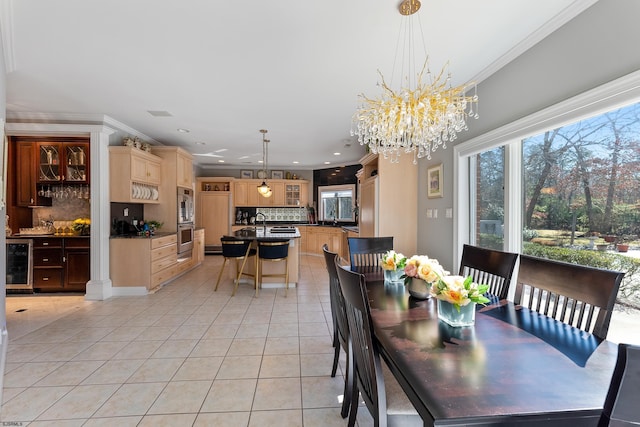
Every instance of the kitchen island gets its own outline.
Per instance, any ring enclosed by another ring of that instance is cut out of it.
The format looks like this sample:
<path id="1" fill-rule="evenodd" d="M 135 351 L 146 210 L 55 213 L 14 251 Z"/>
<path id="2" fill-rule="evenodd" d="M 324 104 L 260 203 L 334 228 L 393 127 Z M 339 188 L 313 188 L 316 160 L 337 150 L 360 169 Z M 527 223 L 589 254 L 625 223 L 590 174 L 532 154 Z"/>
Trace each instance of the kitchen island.
<path id="1" fill-rule="evenodd" d="M 257 246 L 257 240 L 276 240 L 289 239 L 288 265 L 289 281 L 289 287 L 295 287 L 299 279 L 300 240 L 301 235 L 297 227 L 267 226 L 244 227 L 234 232 L 233 235 L 238 238 L 253 241 L 252 245 Z M 262 284 L 262 288 L 274 288 L 285 287 L 284 279 L 280 277 L 263 277 Z M 264 274 L 269 274 L 280 273 L 284 271 L 282 263 L 277 263 L 267 262 L 263 264 L 263 270 Z M 255 275 L 256 267 L 255 260 L 251 259 L 245 266 L 245 272 Z M 253 279 L 244 278 L 240 279 L 249 282 Z"/>

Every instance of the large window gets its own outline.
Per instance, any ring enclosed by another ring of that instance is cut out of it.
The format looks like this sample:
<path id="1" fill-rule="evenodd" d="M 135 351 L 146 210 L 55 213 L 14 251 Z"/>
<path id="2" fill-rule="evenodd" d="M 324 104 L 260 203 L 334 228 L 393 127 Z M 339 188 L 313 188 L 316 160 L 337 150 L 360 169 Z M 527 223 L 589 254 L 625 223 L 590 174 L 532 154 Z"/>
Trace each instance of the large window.
<path id="1" fill-rule="evenodd" d="M 627 273 L 619 296 L 637 295 L 633 299 L 640 299 L 640 271 L 637 258 L 632 256 L 640 246 L 640 72 L 626 77 L 454 147 L 455 169 L 455 224 L 454 265 L 459 263 L 462 242 L 623 271 Z"/>
<path id="2" fill-rule="evenodd" d="M 355 221 L 354 199 L 355 191 L 355 185 L 338 185 L 334 186 L 319 186 L 318 189 L 319 213 L 320 213 L 319 220 L 327 222 L 351 222 Z"/>

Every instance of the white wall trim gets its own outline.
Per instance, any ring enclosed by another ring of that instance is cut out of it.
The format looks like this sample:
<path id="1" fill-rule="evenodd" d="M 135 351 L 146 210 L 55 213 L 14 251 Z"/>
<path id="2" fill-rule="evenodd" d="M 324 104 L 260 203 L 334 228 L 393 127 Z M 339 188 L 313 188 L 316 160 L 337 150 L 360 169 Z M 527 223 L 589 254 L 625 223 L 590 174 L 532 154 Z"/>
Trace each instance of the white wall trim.
<path id="1" fill-rule="evenodd" d="M 635 98 L 640 98 L 640 69 L 625 76 L 549 107 L 455 146 L 454 150 L 458 152 L 458 156 L 469 156 L 503 144 L 507 141 L 513 139 L 521 139 L 586 118 L 626 105 Z"/>
<path id="2" fill-rule="evenodd" d="M 5 72 L 7 74 L 16 70 L 14 47 L 13 15 L 12 0 L 0 0 L 0 26 L 4 57 L 5 67 Z"/>
<path id="3" fill-rule="evenodd" d="M 112 296 L 116 297 L 119 296 L 143 296 L 149 294 L 146 287 L 141 287 L 112 287 Z"/>

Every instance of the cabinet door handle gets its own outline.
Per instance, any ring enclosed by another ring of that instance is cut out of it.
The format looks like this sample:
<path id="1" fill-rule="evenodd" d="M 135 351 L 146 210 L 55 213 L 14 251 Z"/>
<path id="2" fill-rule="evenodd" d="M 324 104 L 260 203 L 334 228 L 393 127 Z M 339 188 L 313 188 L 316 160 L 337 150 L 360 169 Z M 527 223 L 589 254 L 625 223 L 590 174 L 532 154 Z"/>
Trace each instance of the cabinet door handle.
<path id="1" fill-rule="evenodd" d="M 66 258 L 67 257 L 63 256 L 62 261 L 65 262 L 66 262 Z"/>
<path id="2" fill-rule="evenodd" d="M 47 281 L 50 279 L 47 277 L 43 277 L 42 279 L 43 281 Z"/>
<path id="3" fill-rule="evenodd" d="M 44 246 L 48 246 L 49 244 L 49 242 L 43 242 L 42 245 Z"/>
<path id="4" fill-rule="evenodd" d="M 47 258 L 43 258 L 42 260 L 43 262 L 47 262 L 50 260 Z"/>

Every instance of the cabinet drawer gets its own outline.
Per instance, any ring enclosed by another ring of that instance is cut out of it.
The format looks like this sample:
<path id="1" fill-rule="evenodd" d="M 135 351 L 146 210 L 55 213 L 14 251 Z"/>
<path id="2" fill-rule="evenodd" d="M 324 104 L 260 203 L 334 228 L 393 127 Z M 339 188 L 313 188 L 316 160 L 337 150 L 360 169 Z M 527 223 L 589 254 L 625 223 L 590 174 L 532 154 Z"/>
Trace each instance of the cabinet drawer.
<path id="1" fill-rule="evenodd" d="M 46 267 L 50 266 L 54 267 L 58 267 L 62 266 L 62 251 L 59 249 L 42 249 L 38 250 L 33 250 L 33 263 L 34 267 Z"/>
<path id="2" fill-rule="evenodd" d="M 35 238 L 34 241 L 33 245 L 34 249 L 43 248 L 61 248 L 62 246 L 62 238 L 48 238 L 44 239 L 40 238 L 41 239 Z"/>
<path id="3" fill-rule="evenodd" d="M 169 245 L 171 246 L 167 246 L 156 249 L 153 249 L 151 253 L 151 258 L 152 262 L 159 259 L 172 255 L 176 255 L 177 253 L 177 249 L 175 245 Z"/>
<path id="4" fill-rule="evenodd" d="M 151 248 L 154 249 L 169 245 L 173 245 L 177 244 L 177 235 L 175 234 L 174 234 L 166 236 L 152 239 L 151 244 Z M 174 250 L 178 249 L 174 247 Z"/>
<path id="5" fill-rule="evenodd" d="M 176 264 L 177 261 L 175 256 L 170 256 L 152 261 L 151 268 L 152 275 L 159 272 Z"/>
<path id="6" fill-rule="evenodd" d="M 45 268 L 43 269 L 34 269 L 33 280 L 33 286 L 36 288 L 62 288 L 63 284 L 63 268 Z"/>
<path id="7" fill-rule="evenodd" d="M 87 236 L 87 238 L 83 237 L 78 237 L 76 238 L 66 238 L 64 244 L 65 248 L 90 248 L 90 240 Z"/>
<path id="8" fill-rule="evenodd" d="M 177 273 L 177 266 L 174 266 L 163 270 L 157 273 L 152 275 L 151 282 L 151 287 L 152 289 L 161 284 L 173 278 Z"/>

